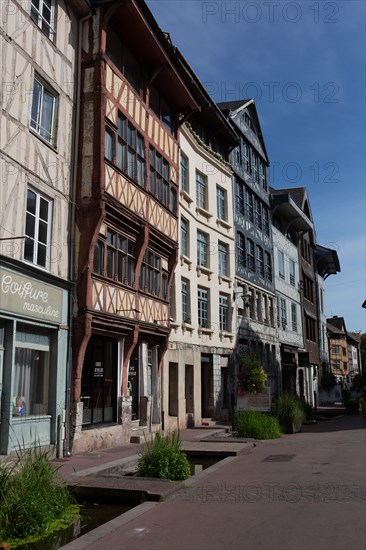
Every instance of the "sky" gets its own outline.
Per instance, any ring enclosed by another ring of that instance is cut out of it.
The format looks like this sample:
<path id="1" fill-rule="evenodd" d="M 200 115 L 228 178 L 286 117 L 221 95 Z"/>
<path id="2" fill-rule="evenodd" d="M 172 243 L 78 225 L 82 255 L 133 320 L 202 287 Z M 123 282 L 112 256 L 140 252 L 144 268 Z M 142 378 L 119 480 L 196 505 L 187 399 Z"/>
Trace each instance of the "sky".
<path id="1" fill-rule="evenodd" d="M 347 330 L 366 332 L 366 310 L 361 307 L 366 297 L 366 240 L 365 127 L 366 17 L 364 0 L 353 0 L 247 1 L 155 0 L 146 0 L 161 29 L 169 33 L 173 42 L 181 51 L 215 102 L 254 97 L 270 162 L 270 183 L 274 188 L 307 186 L 318 244 L 337 250 L 342 272 L 326 279 L 326 313 L 328 317 L 335 315 L 344 316 Z"/>

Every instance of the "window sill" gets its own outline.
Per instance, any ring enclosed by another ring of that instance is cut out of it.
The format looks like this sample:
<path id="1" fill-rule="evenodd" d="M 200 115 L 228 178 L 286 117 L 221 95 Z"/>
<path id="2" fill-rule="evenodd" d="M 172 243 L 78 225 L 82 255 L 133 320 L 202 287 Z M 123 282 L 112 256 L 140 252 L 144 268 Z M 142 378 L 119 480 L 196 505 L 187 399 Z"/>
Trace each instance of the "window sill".
<path id="1" fill-rule="evenodd" d="M 219 275 L 218 278 L 219 283 L 220 285 L 224 283 L 228 283 L 229 288 L 233 287 L 232 286 L 232 282 L 233 282 L 231 278 L 223 275 Z"/>
<path id="2" fill-rule="evenodd" d="M 30 422 L 35 421 L 39 422 L 40 421 L 51 420 L 52 416 L 51 415 L 43 414 L 27 414 L 25 415 L 14 415 L 12 416 L 13 420 L 13 422 Z"/>
<path id="3" fill-rule="evenodd" d="M 183 255 L 180 256 L 181 265 L 182 267 L 185 263 L 188 267 L 188 270 L 191 270 L 192 266 L 192 262 L 187 256 Z"/>
<path id="4" fill-rule="evenodd" d="M 44 144 L 52 150 L 53 152 L 58 153 L 57 147 L 53 144 L 45 139 L 39 134 L 31 127 L 29 127 L 29 129 L 30 133 L 36 137 Z"/>
<path id="5" fill-rule="evenodd" d="M 217 217 L 216 222 L 217 226 L 221 226 L 226 229 L 229 230 L 232 228 L 232 225 L 231 225 L 226 221 L 222 219 L 218 218 Z"/>
<path id="6" fill-rule="evenodd" d="M 226 338 L 230 340 L 230 342 L 232 342 L 234 337 L 233 333 L 229 331 L 220 331 L 219 334 L 221 340 L 224 340 Z"/>
<path id="7" fill-rule="evenodd" d="M 189 323 L 183 322 L 182 323 L 181 327 L 183 332 L 185 331 L 192 332 L 194 331 L 194 327 Z"/>
<path id="8" fill-rule="evenodd" d="M 200 327 L 198 329 L 198 334 L 201 335 L 208 335 L 212 340 L 212 335 L 214 334 L 214 330 L 210 328 Z"/>
<path id="9" fill-rule="evenodd" d="M 187 191 L 183 190 L 180 190 L 180 194 L 181 198 L 185 200 L 188 204 L 190 204 L 194 201 L 193 200 L 190 195 L 189 195 Z"/>
<path id="10" fill-rule="evenodd" d="M 208 220 L 212 218 L 212 214 L 208 211 L 205 209 L 201 207 L 197 206 L 196 209 L 196 213 L 199 214 L 200 214 Z"/>
<path id="11" fill-rule="evenodd" d="M 208 278 L 209 282 L 212 278 L 213 271 L 208 268 L 204 266 L 197 266 L 196 269 L 198 278 L 199 276 L 200 278 L 201 274 L 204 274 L 208 276 Z"/>

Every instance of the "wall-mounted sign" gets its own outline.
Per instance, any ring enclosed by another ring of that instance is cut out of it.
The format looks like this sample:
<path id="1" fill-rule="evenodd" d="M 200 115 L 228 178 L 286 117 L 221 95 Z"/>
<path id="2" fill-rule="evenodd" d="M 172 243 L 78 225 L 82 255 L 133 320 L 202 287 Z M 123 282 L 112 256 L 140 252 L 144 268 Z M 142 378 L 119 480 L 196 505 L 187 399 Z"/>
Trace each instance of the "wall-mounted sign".
<path id="1" fill-rule="evenodd" d="M 61 323 L 62 319 L 62 299 L 63 291 L 50 285 L 29 277 L 20 275 L 2 268 L 0 268 L 0 309 L 30 317 L 40 319 L 56 323 Z"/>

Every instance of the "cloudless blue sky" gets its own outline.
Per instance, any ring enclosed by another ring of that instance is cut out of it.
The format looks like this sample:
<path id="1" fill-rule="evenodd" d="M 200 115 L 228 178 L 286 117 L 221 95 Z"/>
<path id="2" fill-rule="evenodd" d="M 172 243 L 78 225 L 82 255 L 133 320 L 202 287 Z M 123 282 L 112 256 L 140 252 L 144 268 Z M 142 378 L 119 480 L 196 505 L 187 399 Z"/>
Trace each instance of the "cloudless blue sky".
<path id="1" fill-rule="evenodd" d="M 326 314 L 345 317 L 347 329 L 366 331 L 366 311 L 361 306 L 366 297 L 365 152 L 365 31 L 366 23 L 364 0 L 320 1 L 304 0 L 295 2 L 279 1 L 246 1 L 212 2 L 196 0 L 146 0 L 160 27 L 171 35 L 172 42 L 181 50 L 215 102 L 255 98 L 270 162 L 270 184 L 276 188 L 307 186 L 319 244 L 337 249 L 342 272 L 326 280 Z"/>

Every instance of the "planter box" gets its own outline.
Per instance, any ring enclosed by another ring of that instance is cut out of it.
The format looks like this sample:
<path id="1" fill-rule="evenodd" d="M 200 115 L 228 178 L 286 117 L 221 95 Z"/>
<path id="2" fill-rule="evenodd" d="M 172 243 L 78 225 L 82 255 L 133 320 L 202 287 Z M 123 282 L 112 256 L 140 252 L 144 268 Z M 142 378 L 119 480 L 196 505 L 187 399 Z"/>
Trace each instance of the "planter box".
<path id="1" fill-rule="evenodd" d="M 281 423 L 281 427 L 286 434 L 292 434 L 301 432 L 302 426 L 301 422 L 299 423 L 300 422 L 295 423 L 294 419 L 289 419 L 282 424 Z"/>
<path id="2" fill-rule="evenodd" d="M 259 412 L 271 412 L 271 399 L 270 388 L 266 386 L 261 392 L 255 393 L 244 391 L 238 389 L 237 394 L 237 410 L 244 409 L 248 409 Z"/>

